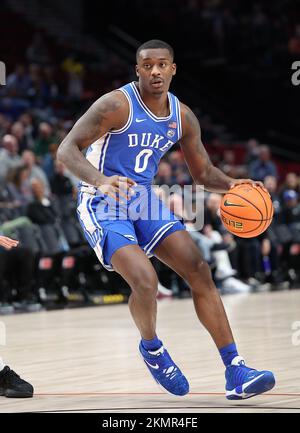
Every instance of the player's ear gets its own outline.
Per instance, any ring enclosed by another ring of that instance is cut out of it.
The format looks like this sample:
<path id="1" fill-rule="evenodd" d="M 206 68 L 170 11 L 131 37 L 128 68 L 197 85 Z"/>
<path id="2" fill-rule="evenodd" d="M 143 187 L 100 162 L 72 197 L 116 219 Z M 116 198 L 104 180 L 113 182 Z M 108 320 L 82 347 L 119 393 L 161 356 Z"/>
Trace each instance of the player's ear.
<path id="1" fill-rule="evenodd" d="M 173 77 L 175 74 L 176 76 L 177 66 L 174 62 L 172 65 L 172 73 Z"/>
<path id="2" fill-rule="evenodd" d="M 137 65 L 136 64 L 135 69 L 137 77 L 139 77 L 139 66 Z"/>

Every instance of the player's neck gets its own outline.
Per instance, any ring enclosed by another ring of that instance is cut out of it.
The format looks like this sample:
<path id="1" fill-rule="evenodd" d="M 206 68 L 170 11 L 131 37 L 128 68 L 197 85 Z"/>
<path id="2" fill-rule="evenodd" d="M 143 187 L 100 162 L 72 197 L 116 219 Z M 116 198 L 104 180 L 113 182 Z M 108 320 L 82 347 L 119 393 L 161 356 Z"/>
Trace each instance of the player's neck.
<path id="1" fill-rule="evenodd" d="M 169 101 L 167 92 L 163 92 L 162 94 L 158 95 L 154 95 L 140 88 L 140 86 L 136 82 L 136 86 L 144 103 L 155 116 L 160 117 L 167 117 L 170 113 Z"/>

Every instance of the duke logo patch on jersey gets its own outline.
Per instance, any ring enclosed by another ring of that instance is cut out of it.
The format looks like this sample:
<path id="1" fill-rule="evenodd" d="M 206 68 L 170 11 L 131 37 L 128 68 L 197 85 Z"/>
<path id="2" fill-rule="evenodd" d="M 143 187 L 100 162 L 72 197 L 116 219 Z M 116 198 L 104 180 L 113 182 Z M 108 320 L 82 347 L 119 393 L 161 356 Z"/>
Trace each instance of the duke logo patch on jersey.
<path id="1" fill-rule="evenodd" d="M 170 129 L 167 131 L 167 135 L 170 139 L 171 138 L 175 136 L 175 131 Z"/>

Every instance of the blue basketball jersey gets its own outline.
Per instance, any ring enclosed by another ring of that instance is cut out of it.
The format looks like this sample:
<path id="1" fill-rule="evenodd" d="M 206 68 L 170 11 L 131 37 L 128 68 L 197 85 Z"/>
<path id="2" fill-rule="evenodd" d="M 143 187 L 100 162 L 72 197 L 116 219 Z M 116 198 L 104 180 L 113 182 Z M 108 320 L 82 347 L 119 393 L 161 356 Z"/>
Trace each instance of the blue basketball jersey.
<path id="1" fill-rule="evenodd" d="M 127 97 L 129 105 L 129 116 L 127 121 L 122 129 L 110 131 L 89 146 L 86 156 L 90 163 L 106 176 L 119 175 L 129 177 L 138 183 L 146 186 L 151 184 L 157 171 L 159 162 L 162 157 L 182 136 L 180 109 L 179 100 L 172 93 L 168 92 L 169 106 L 170 114 L 166 117 L 156 117 L 143 102 L 135 83 L 132 82 L 118 89 Z M 81 182 L 81 189 L 95 194 L 96 188 L 83 182 Z"/>

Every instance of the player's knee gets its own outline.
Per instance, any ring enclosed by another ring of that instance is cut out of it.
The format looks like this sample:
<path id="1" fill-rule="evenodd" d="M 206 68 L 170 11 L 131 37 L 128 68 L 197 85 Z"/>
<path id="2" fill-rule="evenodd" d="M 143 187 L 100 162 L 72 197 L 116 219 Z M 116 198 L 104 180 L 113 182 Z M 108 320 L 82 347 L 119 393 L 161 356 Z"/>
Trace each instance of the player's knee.
<path id="1" fill-rule="evenodd" d="M 212 278 L 210 268 L 207 262 L 200 257 L 191 261 L 186 277 L 187 281 L 192 283 L 197 280 L 198 285 L 202 285 L 200 284 L 206 285 L 212 283 Z"/>
<path id="2" fill-rule="evenodd" d="M 131 286 L 132 290 L 138 295 L 142 296 L 145 298 L 152 298 L 156 297 L 157 294 L 158 280 L 157 276 L 153 273 L 154 274 L 146 274 L 142 273 L 140 274 L 135 276 Z"/>
<path id="3" fill-rule="evenodd" d="M 193 293 L 202 296 L 206 296 L 209 292 L 213 292 L 217 291 L 214 281 L 213 281 L 210 268 L 207 262 L 203 261 L 199 261 L 196 267 L 194 274 L 192 274 L 190 279 L 189 284 Z"/>

